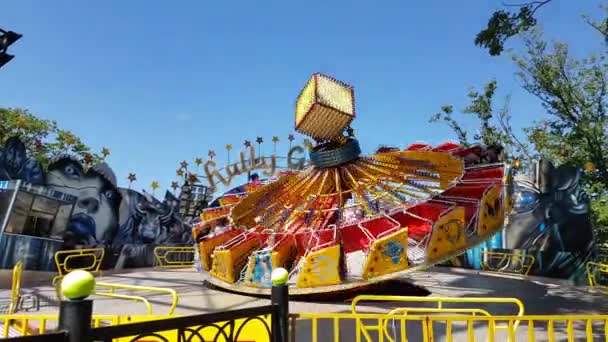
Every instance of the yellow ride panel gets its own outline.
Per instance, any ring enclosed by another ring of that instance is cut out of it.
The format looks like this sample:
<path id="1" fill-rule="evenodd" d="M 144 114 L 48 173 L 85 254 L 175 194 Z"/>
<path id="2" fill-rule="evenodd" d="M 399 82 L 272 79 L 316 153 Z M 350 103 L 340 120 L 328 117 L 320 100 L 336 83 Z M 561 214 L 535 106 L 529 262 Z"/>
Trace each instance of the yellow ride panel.
<path id="1" fill-rule="evenodd" d="M 340 276 L 340 259 L 342 251 L 339 245 L 334 245 L 311 253 L 307 255 L 300 274 L 297 281 L 296 286 L 301 288 L 312 287 L 327 286 L 339 284 L 343 281 Z"/>
<path id="2" fill-rule="evenodd" d="M 478 223 L 477 232 L 479 236 L 483 237 L 501 228 L 504 224 L 504 208 L 502 204 L 499 190 L 495 185 L 487 190 L 482 199 L 478 214 Z"/>
<path id="3" fill-rule="evenodd" d="M 433 232 L 431 236 L 427 251 L 427 260 L 430 261 L 438 259 L 466 246 L 465 228 L 465 211 L 463 207 L 457 207 L 437 220 L 433 226 Z"/>
<path id="4" fill-rule="evenodd" d="M 210 272 L 215 277 L 230 283 L 235 283 L 239 278 L 241 269 L 245 264 L 250 253 L 255 249 L 259 247 L 259 240 L 254 238 L 237 245 L 237 247 L 230 249 L 215 251 L 213 254 L 213 261 L 212 268 Z"/>
<path id="5" fill-rule="evenodd" d="M 216 247 L 222 245 L 235 236 L 235 234 L 220 234 L 220 235 L 206 239 L 200 242 L 199 247 L 199 254 L 201 265 L 205 271 L 210 271 L 212 264 L 211 255 Z"/>
<path id="6" fill-rule="evenodd" d="M 363 278 L 367 279 L 380 276 L 391 273 L 397 272 L 408 268 L 407 248 L 408 244 L 408 232 L 407 227 L 375 241 L 373 243 L 368 254 L 363 273 Z"/>

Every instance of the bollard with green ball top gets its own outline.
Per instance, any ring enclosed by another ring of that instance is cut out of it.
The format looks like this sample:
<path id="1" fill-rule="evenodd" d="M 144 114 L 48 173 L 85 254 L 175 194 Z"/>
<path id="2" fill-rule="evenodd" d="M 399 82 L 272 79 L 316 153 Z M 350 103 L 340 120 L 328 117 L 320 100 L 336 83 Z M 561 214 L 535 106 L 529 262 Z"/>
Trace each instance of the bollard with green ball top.
<path id="1" fill-rule="evenodd" d="M 276 306 L 276 310 L 271 319 L 272 331 L 272 342 L 284 342 L 288 341 L 288 330 L 289 324 L 288 320 L 289 310 L 288 287 L 287 283 L 289 274 L 287 270 L 283 268 L 277 268 L 272 271 L 271 276 L 272 283 L 273 285 L 271 291 L 271 304 Z"/>
<path id="2" fill-rule="evenodd" d="M 61 282 L 61 291 L 63 295 L 68 300 L 62 300 L 60 304 L 59 317 L 59 329 L 69 332 L 70 342 L 82 342 L 89 341 L 93 307 L 93 301 L 86 299 L 94 292 L 95 286 L 95 277 L 90 273 L 83 270 L 74 270 L 65 276 Z"/>
<path id="3" fill-rule="evenodd" d="M 70 300 L 78 300 L 85 299 L 93 293 L 95 286 L 95 279 L 93 275 L 89 272 L 82 270 L 74 270 L 65 276 L 61 282 L 61 290 L 63 295 Z"/>

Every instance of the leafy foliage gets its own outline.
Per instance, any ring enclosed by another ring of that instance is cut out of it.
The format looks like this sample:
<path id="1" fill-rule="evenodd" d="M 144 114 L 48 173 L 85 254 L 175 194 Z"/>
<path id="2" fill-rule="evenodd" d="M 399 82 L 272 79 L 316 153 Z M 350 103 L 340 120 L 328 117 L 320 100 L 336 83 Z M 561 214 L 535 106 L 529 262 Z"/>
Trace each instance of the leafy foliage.
<path id="1" fill-rule="evenodd" d="M 40 119 L 26 109 L 14 108 L 4 108 L 0 107 L 0 143 L 13 136 L 19 136 L 25 145 L 29 155 L 37 159 L 46 167 L 50 159 L 59 154 L 68 153 L 81 157 L 86 164 L 92 164 L 100 161 L 101 157 L 95 153 L 76 136 L 72 132 L 58 128 L 57 123 L 50 120 Z"/>
<path id="2" fill-rule="evenodd" d="M 525 50 L 519 55 L 512 57 L 518 68 L 517 75 L 522 82 L 523 88 L 538 99 L 546 111 L 546 118 L 533 122 L 524 130 L 527 140 L 526 144 L 519 142 L 513 133 L 509 121 L 508 106 L 495 116 L 492 112 L 492 100 L 497 84 L 493 81 L 486 85 L 482 93 L 473 92 L 469 94 L 470 104 L 462 111 L 466 114 L 476 114 L 481 126 L 475 140 L 484 143 L 498 141 L 507 147 L 512 147 L 515 156 L 522 154 L 530 158 L 529 150 L 534 150 L 537 156 L 543 156 L 557 165 L 568 164 L 586 169 L 582 183 L 591 199 L 593 218 L 598 241 L 604 244 L 608 242 L 608 65 L 605 52 L 580 59 L 570 56 L 567 44 L 560 42 L 550 44 L 543 40 L 540 34 L 531 29 L 536 23 L 534 16 L 536 10 L 552 0 L 531 2 L 520 6 L 520 12 L 516 15 L 497 10 L 489 20 L 488 27 L 477 36 L 475 43 L 489 49 L 490 55 L 498 55 L 503 51 L 505 39 L 527 31 L 523 36 Z M 459 137 L 466 137 L 466 133 L 453 118 L 451 106 L 444 106 L 441 113 L 433 115 L 431 122 L 443 118 Z M 599 22 L 584 15 L 584 20 L 594 29 L 603 35 L 605 40 L 608 35 L 608 11 L 605 20 Z M 491 121 L 495 117 L 500 127 L 492 126 Z"/>
<path id="3" fill-rule="evenodd" d="M 545 0 L 543 1 L 533 1 L 521 4 L 504 5 L 508 7 L 518 7 L 519 11 L 515 13 L 503 10 L 498 10 L 494 12 L 488 21 L 487 27 L 479 32 L 475 39 L 475 45 L 488 49 L 490 55 L 495 56 L 499 55 L 504 51 L 504 47 L 506 40 L 514 36 L 527 31 L 536 26 L 537 22 L 535 17 L 536 11 L 553 0 Z"/>
<path id="4" fill-rule="evenodd" d="M 482 144 L 488 146 L 500 145 L 504 147 L 509 155 L 518 157 L 522 154 L 528 154 L 528 149 L 527 145 L 521 143 L 516 137 L 512 131 L 510 123 L 509 98 L 503 107 L 496 114 L 493 106 L 494 98 L 497 87 L 497 80 L 492 80 L 484 86 L 482 91 L 471 90 L 467 96 L 471 102 L 462 110 L 463 114 L 476 116 L 480 124 L 476 134 L 473 137 L 473 142 Z M 468 141 L 468 132 L 464 129 L 461 126 L 453 116 L 453 105 L 443 105 L 439 113 L 434 114 L 431 118 L 430 122 L 436 122 L 443 120 L 454 132 L 457 136 L 460 143 L 464 146 L 468 146 L 472 143 Z"/>

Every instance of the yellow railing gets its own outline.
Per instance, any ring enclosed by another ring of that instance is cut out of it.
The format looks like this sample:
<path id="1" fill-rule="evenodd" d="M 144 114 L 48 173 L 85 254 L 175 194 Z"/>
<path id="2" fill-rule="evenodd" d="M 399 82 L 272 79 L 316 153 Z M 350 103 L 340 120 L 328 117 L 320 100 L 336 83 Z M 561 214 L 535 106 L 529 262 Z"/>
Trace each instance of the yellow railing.
<path id="1" fill-rule="evenodd" d="M 589 285 L 592 288 L 601 292 L 608 294 L 608 284 L 602 284 L 597 278 L 608 280 L 608 264 L 596 262 L 588 262 L 586 265 L 586 271 L 588 279 Z"/>
<path id="2" fill-rule="evenodd" d="M 448 315 L 443 313 L 437 315 L 324 313 L 292 314 L 292 334 L 299 337 L 310 336 L 311 342 L 351 341 L 362 342 L 406 341 L 427 342 L 439 340 L 450 342 L 481 341 L 603 341 L 608 341 L 608 315 L 557 315 L 499 316 Z M 21 336 L 43 334 L 57 329 L 58 315 L 0 315 L 0 323 L 3 327 L 1 339 L 9 336 L 9 324 L 16 326 Z M 94 315 L 92 322 L 93 327 L 114 325 L 171 318 L 176 316 L 122 316 Z M 244 335 L 258 341 L 259 328 L 248 326 L 246 318 L 236 322 L 236 328 L 248 330 Z M 165 337 L 176 332 L 158 332 Z M 497 329 L 500 324 L 508 328 Z M 304 323 L 310 321 L 310 328 Z M 376 327 L 372 332 L 370 326 Z M 362 324 L 367 321 L 367 327 Z"/>
<path id="3" fill-rule="evenodd" d="M 309 335 L 300 329 L 303 319 L 311 322 L 311 341 L 335 342 L 346 340 L 359 342 L 384 341 L 416 341 L 429 342 L 438 339 L 449 342 L 456 341 L 531 341 L 608 341 L 608 315 L 518 316 L 513 316 L 433 315 L 404 315 L 335 313 L 319 314 L 292 314 L 292 327 L 296 327 L 292 335 Z M 498 323 L 502 323 L 507 328 L 498 330 Z M 363 325 L 363 321 L 374 321 L 374 324 Z M 386 322 L 392 323 L 393 329 L 389 329 Z M 370 333 L 370 327 L 374 327 L 375 333 Z M 329 320 L 329 324 L 319 324 Z"/>
<path id="4" fill-rule="evenodd" d="M 179 247 L 175 246 L 159 246 L 154 248 L 154 254 L 157 263 L 155 267 L 164 268 L 181 268 L 192 267 L 194 264 L 194 255 L 195 251 L 194 247 L 184 246 Z M 181 256 L 190 254 L 192 256 L 192 260 L 188 261 L 175 260 L 171 260 L 168 256 L 174 255 Z"/>
<path id="5" fill-rule="evenodd" d="M 58 315 L 24 315 L 19 314 L 15 315 L 0 315 L 0 324 L 2 328 L 2 334 L 0 338 L 5 338 L 9 337 L 9 330 L 12 328 L 17 331 L 20 336 L 26 336 L 44 334 L 57 329 L 58 325 Z M 120 324 L 120 316 L 104 315 L 94 315 L 92 321 L 92 326 L 97 327 Z"/>
<path id="6" fill-rule="evenodd" d="M 102 248 L 92 248 L 90 249 L 85 249 L 65 250 L 56 252 L 54 257 L 58 275 L 53 278 L 52 283 L 55 286 L 57 298 L 61 298 L 60 283 L 63 277 L 70 272 L 74 270 L 84 270 L 96 275 L 102 274 L 100 270 L 103 260 L 106 251 Z M 91 257 L 91 263 L 87 265 L 74 268 L 69 266 L 70 261 L 81 259 L 85 260 Z"/>
<path id="7" fill-rule="evenodd" d="M 152 315 L 152 308 L 149 302 L 146 298 L 138 296 L 119 294 L 114 293 L 117 289 L 133 291 L 149 292 L 166 294 L 170 295 L 172 299 L 172 303 L 167 314 L 172 316 L 178 303 L 178 295 L 176 291 L 172 289 L 155 287 L 136 286 L 134 285 L 117 284 L 97 282 L 96 285 L 95 295 L 121 299 L 128 299 L 143 302 L 146 306 L 149 315 Z M 99 288 L 107 288 L 109 291 L 99 291 Z"/>
<path id="8" fill-rule="evenodd" d="M 21 296 L 21 283 L 23 267 L 23 262 L 20 261 L 13 267 L 12 276 L 11 296 L 8 313 L 13 314 L 15 313 Z"/>
<path id="9" fill-rule="evenodd" d="M 418 314 L 423 314 L 428 313 L 433 314 L 450 313 L 470 313 L 473 317 L 480 313 L 486 316 L 491 316 L 490 312 L 476 307 L 470 307 L 473 305 L 512 305 L 517 309 L 517 313 L 513 316 L 524 316 L 524 305 L 518 298 L 491 298 L 487 297 L 471 298 L 443 297 L 429 297 L 397 296 L 365 295 L 361 295 L 354 298 L 352 302 L 351 309 L 352 314 L 358 314 L 356 305 L 360 302 L 370 301 L 393 302 L 403 303 L 414 304 L 434 304 L 434 307 L 409 306 L 405 307 L 401 306 L 389 312 L 394 314 L 401 311 L 405 316 L 409 312 L 415 312 Z M 503 329 L 508 328 L 505 326 L 498 326 L 497 329 Z M 515 324 L 519 324 L 518 320 Z M 369 329 L 376 329 L 372 327 Z"/>
<path id="10" fill-rule="evenodd" d="M 100 272 L 100 268 L 106 251 L 102 248 L 92 248 L 90 249 L 85 249 L 65 250 L 56 252 L 54 257 L 59 276 L 64 276 L 68 273 L 76 269 L 88 271 L 95 274 Z M 90 265 L 76 268 L 69 268 L 69 262 L 74 259 L 85 259 L 90 257 L 92 261 Z"/>
<path id="11" fill-rule="evenodd" d="M 11 329 L 19 336 L 25 336 L 38 335 L 56 331 L 58 328 L 58 315 L 0 315 L 0 339 L 8 338 Z M 97 315 L 93 315 L 92 320 L 92 327 L 111 326 L 149 321 L 153 321 L 174 318 L 179 316 L 154 315 L 143 316 L 139 315 L 125 316 Z M 244 341 L 249 341 L 270 342 L 266 332 L 260 320 L 252 320 L 245 318 L 235 320 L 231 331 L 240 331 L 240 339 Z M 218 327 L 224 326 L 227 322 L 218 322 L 213 326 L 208 326 L 203 328 L 193 327 L 193 330 L 201 334 L 205 341 L 211 341 L 217 339 L 218 331 Z M 160 338 L 155 340 L 178 341 L 177 330 L 169 331 L 155 332 Z M 116 342 L 129 341 L 134 341 L 133 337 L 112 339 Z M 261 318 L 270 326 L 270 315 Z"/>
<path id="12" fill-rule="evenodd" d="M 178 295 L 176 291 L 172 289 L 155 287 L 148 287 L 131 285 L 96 282 L 95 286 L 96 286 L 95 290 L 93 294 L 98 296 L 142 302 L 145 306 L 149 316 L 153 314 L 152 306 L 149 301 L 145 297 L 134 295 L 120 294 L 115 291 L 119 289 L 131 291 L 149 292 L 167 294 L 171 296 L 172 301 L 167 315 L 172 315 L 174 312 L 178 303 Z M 55 286 L 55 287 L 59 301 L 63 299 L 61 292 L 61 284 L 59 281 Z M 101 291 L 100 288 L 104 288 L 109 289 L 106 291 Z"/>
<path id="13" fill-rule="evenodd" d="M 484 250 L 482 258 L 482 269 L 488 271 L 511 273 L 526 275 L 528 275 L 535 263 L 535 257 L 530 254 L 523 254 L 519 252 L 510 253 L 500 252 L 493 252 Z"/>

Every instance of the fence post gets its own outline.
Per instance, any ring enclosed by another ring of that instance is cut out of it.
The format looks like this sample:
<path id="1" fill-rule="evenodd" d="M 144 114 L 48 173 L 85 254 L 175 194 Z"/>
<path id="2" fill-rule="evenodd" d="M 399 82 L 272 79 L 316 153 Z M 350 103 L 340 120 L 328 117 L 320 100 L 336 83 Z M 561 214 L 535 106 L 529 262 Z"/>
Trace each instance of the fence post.
<path id="1" fill-rule="evenodd" d="M 88 272 L 80 270 L 75 270 L 66 275 L 61 283 L 61 288 L 62 294 L 68 299 L 60 301 L 59 320 L 59 329 L 67 332 L 69 337 L 69 342 L 90 342 L 93 305 L 93 301 L 86 298 L 92 293 L 95 287 L 95 280 L 92 274 Z"/>
<path id="2" fill-rule="evenodd" d="M 288 342 L 289 320 L 289 301 L 287 279 L 288 281 L 288 272 L 283 268 L 278 268 L 273 271 L 271 276 L 273 285 L 271 291 L 271 304 L 276 306 L 277 310 L 274 311 L 271 320 L 271 324 L 272 342 Z"/>

